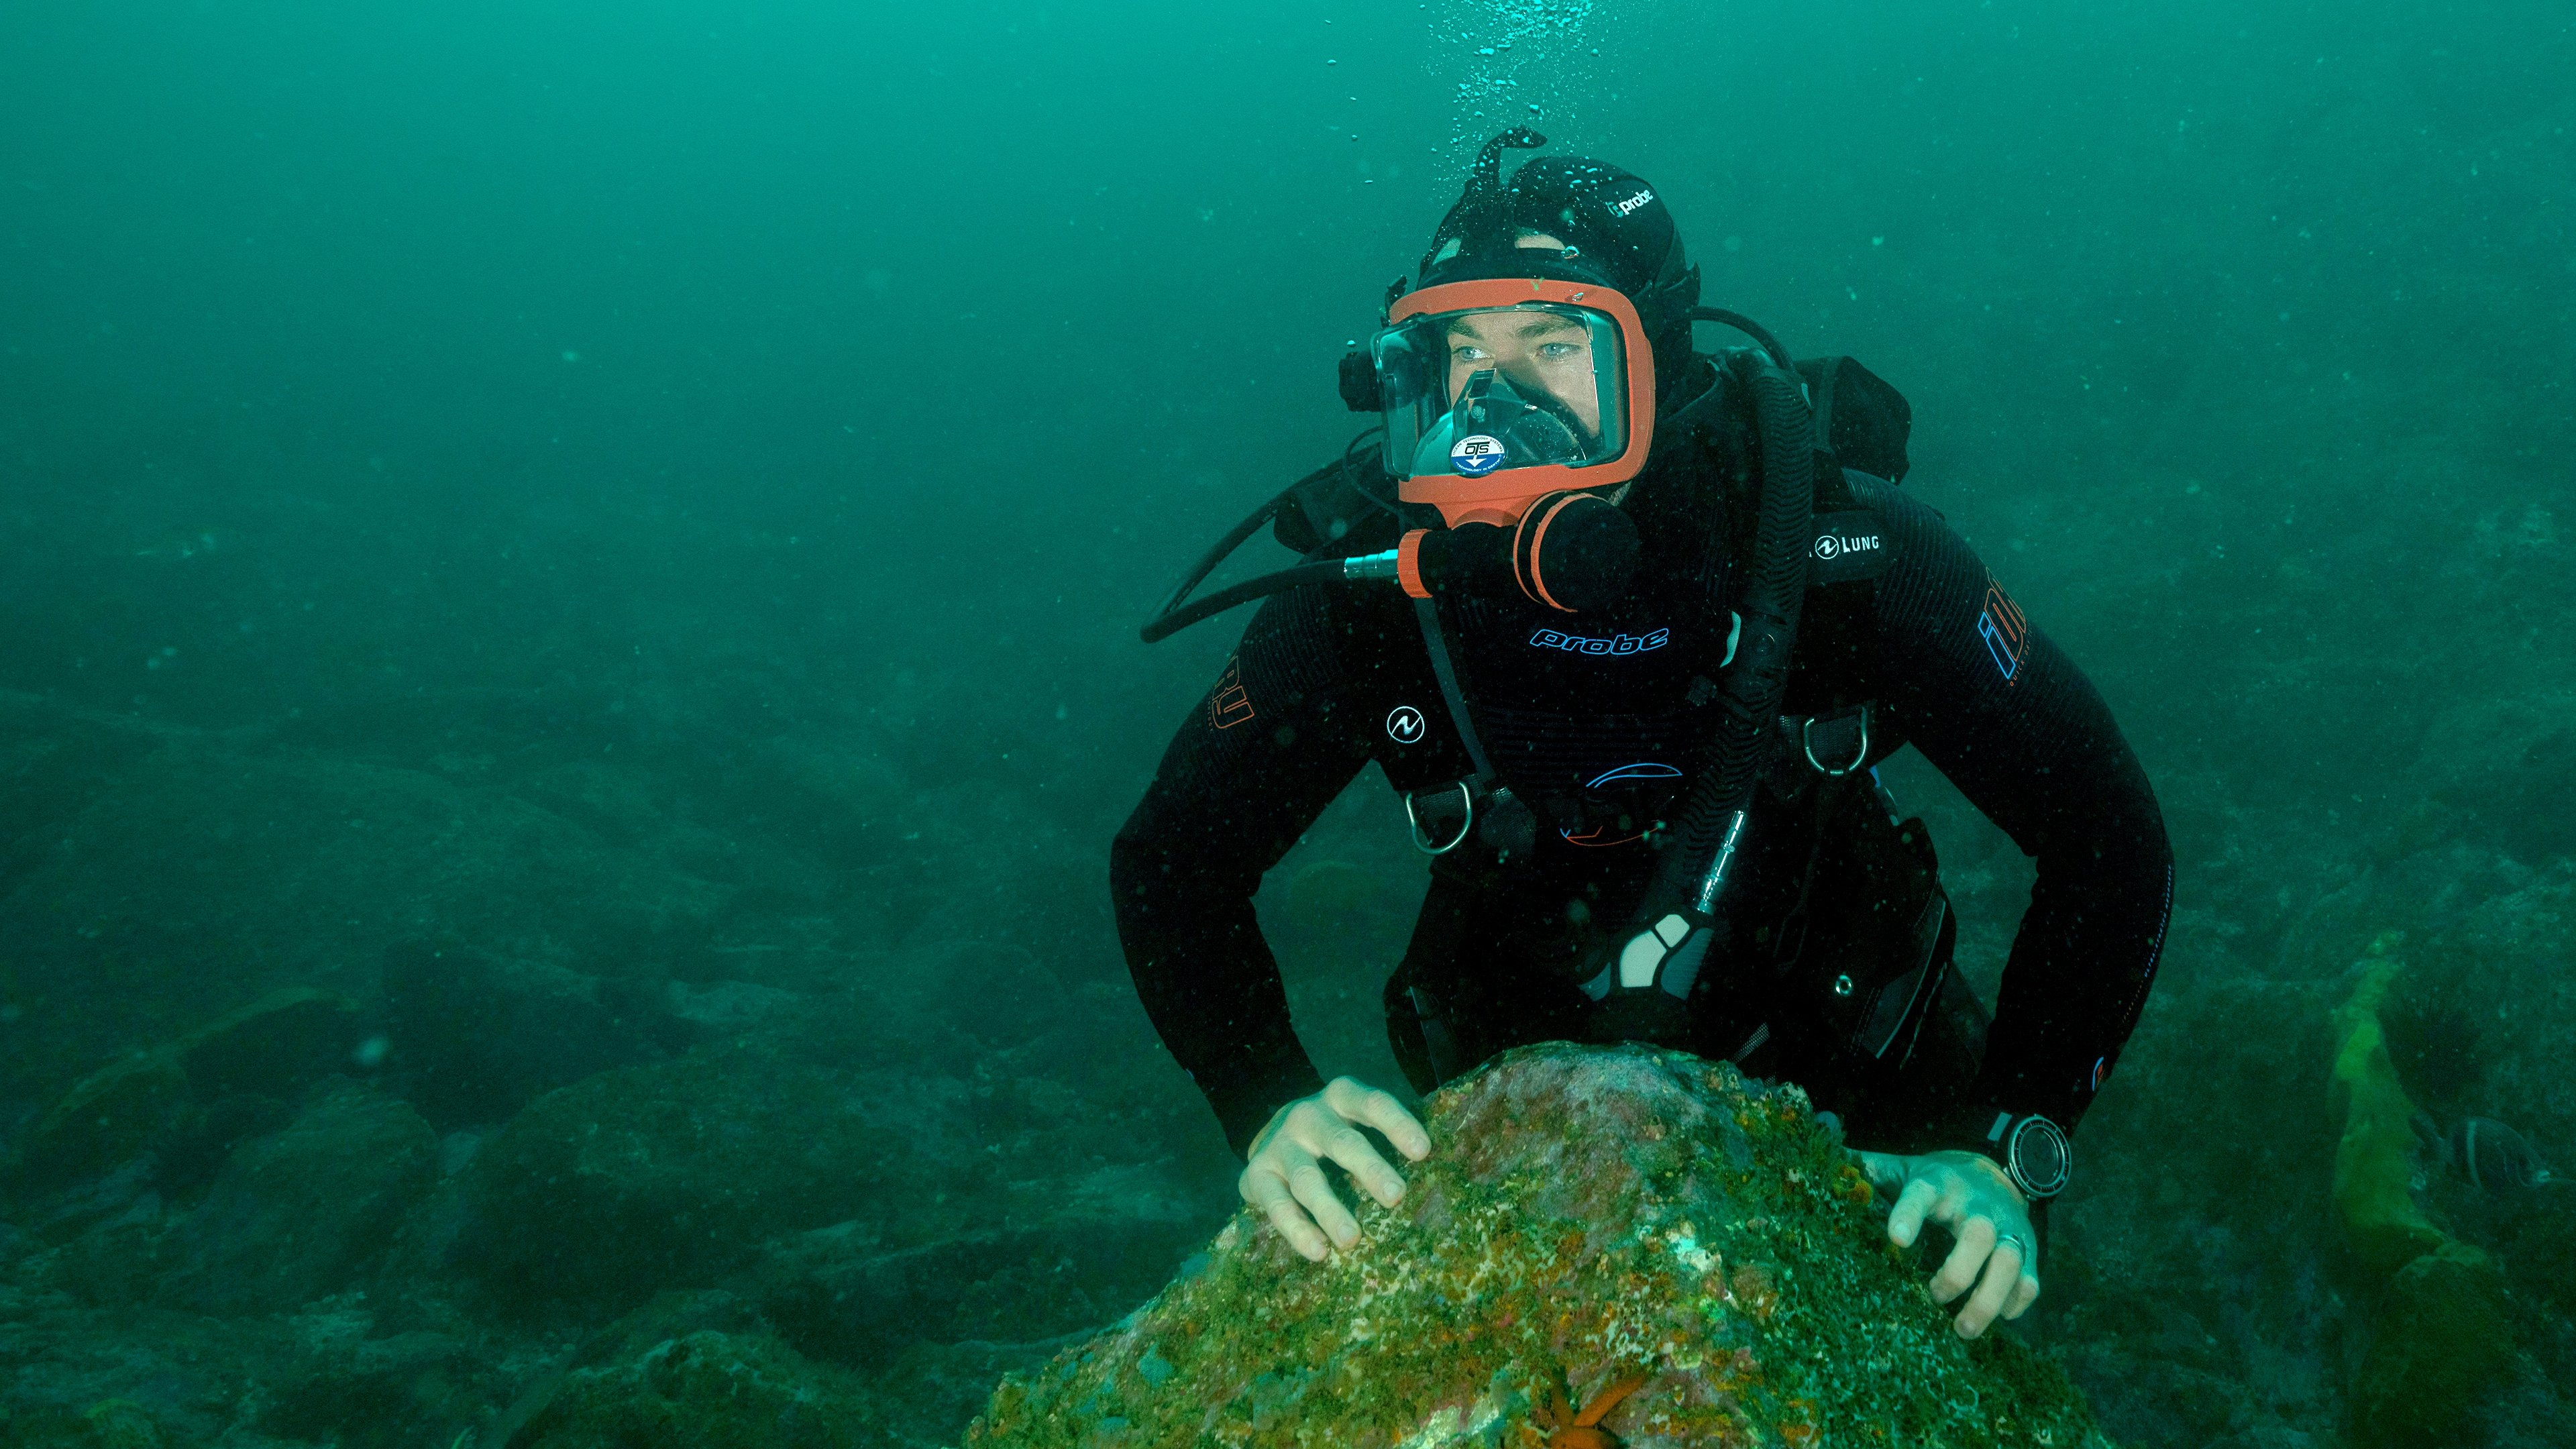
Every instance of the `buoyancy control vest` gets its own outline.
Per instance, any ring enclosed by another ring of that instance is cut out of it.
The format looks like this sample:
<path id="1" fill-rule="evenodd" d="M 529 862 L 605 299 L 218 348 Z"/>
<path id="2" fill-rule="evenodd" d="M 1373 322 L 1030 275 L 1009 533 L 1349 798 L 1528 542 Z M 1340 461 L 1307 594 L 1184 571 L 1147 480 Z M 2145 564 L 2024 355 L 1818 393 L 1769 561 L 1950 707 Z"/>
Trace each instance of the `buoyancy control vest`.
<path id="1" fill-rule="evenodd" d="M 1672 850 L 1679 826 L 1697 825 L 1699 854 L 1688 874 L 1722 873 L 1748 814 L 1765 822 L 1746 852 L 1755 886 L 1716 915 L 1664 916 L 1682 929 L 1664 948 L 1696 947 L 1687 976 L 1655 965 L 1642 978 L 1660 990 L 1599 990 L 1593 1032 L 1602 1038 L 1659 1040 L 1740 1059 L 1769 1039 L 1811 1035 L 1867 1062 L 1901 1062 L 1938 991 L 1954 932 L 1923 823 L 1898 819 L 1869 767 L 1901 744 L 1839 656 L 1856 663 L 1874 580 L 1887 564 L 1887 534 L 1845 481 L 1844 469 L 1896 484 L 1906 475 L 1910 410 L 1901 394 L 1848 357 L 1771 366 L 1783 354 L 1755 328 L 1764 346 L 1705 358 L 1707 385 L 1658 424 L 1657 451 L 1701 446 L 1741 427 L 1744 379 L 1760 370 L 1791 382 L 1817 463 L 1802 487 L 1796 606 L 1763 639 L 1776 716 L 1744 729 L 1748 693 L 1695 673 L 1656 710 L 1597 710 L 1583 718 L 1515 705 L 1494 681 L 1462 679 L 1451 635 L 1479 624 L 1470 592 L 1414 605 L 1446 711 L 1423 711 L 1422 733 L 1444 725 L 1471 771 L 1461 780 L 1404 791 L 1418 847 L 1442 857 L 1438 870 L 1503 887 L 1545 830 L 1571 845 Z M 1295 482 L 1236 527 L 1195 566 L 1144 635 L 1150 642 L 1222 609 L 1290 586 L 1386 576 L 1361 570 L 1410 526 L 1364 432 L 1339 459 Z M 1529 649 L 1644 659 L 1668 649 L 1672 635 L 1559 617 L 1531 631 Z M 1729 812 L 1683 796 L 1694 751 L 1707 774 L 1706 737 L 1733 717 L 1743 804 L 1724 840 L 1709 839 Z M 1264 523 L 1303 559 L 1297 567 L 1192 601 L 1195 585 Z M 1744 559 L 1761 550 L 1752 507 L 1723 512 L 1731 537 L 1708 557 Z M 1741 616 L 1708 671 L 1734 664 Z M 1596 987 L 1617 981 L 1615 955 L 1595 975 Z M 1610 741 L 1635 758 L 1611 762 L 1596 747 Z M 1714 601 L 1722 588 L 1683 591 Z M 1676 648 L 1656 666 L 1683 662 Z"/>
<path id="2" fill-rule="evenodd" d="M 1866 686 L 1872 590 L 1892 561 L 1892 540 L 1864 495 L 1874 485 L 1836 468 L 1816 490 L 1810 568 L 1784 701 L 1762 744 L 1740 884 L 1725 913 L 1730 936 L 1702 962 L 1688 991 L 1654 1022 L 1595 1009 L 1591 1031 L 1603 1039 L 1648 1039 L 1744 1061 L 1769 1043 L 1807 1063 L 1840 1058 L 1844 1080 L 1859 1083 L 1902 1068 L 1935 1004 L 1950 966 L 1955 927 L 1925 823 L 1902 815 L 1872 768 L 1904 743 Z M 1448 720 L 1477 774 L 1405 793 L 1416 847 L 1440 856 L 1434 874 L 1503 904 L 1547 872 L 1539 836 L 1548 846 L 1656 851 L 1687 786 L 1692 744 L 1704 740 L 1718 703 L 1713 685 L 1659 629 L 1612 620 L 1566 640 L 1594 653 L 1628 692 L 1587 691 L 1587 715 L 1495 703 L 1492 682 L 1458 659 L 1447 664 Z M 1489 628 L 1469 603 L 1425 624 L 1426 647 L 1437 651 L 1455 635 Z M 1613 939 L 1630 901 L 1610 900 L 1591 928 L 1597 939 Z M 1639 703 L 1660 688 L 1676 707 L 1654 710 Z M 1657 676 L 1680 673 L 1680 689 Z"/>

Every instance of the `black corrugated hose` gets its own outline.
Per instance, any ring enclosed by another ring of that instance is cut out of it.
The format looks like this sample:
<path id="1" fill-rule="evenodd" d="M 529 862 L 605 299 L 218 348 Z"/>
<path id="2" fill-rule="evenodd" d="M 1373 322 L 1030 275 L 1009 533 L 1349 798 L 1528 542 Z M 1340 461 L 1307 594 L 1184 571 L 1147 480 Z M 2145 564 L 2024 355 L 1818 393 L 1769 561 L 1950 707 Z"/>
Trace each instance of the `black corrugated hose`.
<path id="1" fill-rule="evenodd" d="M 1765 733 L 1776 726 L 1805 590 L 1812 539 L 1815 466 L 1814 424 L 1799 378 L 1777 366 L 1765 365 L 1750 380 L 1761 452 L 1761 487 L 1755 545 L 1746 587 L 1735 608 L 1743 623 L 1735 657 L 1720 675 L 1722 715 L 1710 762 L 1685 803 L 1641 920 L 1649 920 L 1698 895 L 1729 821 L 1749 805 L 1761 760 Z"/>

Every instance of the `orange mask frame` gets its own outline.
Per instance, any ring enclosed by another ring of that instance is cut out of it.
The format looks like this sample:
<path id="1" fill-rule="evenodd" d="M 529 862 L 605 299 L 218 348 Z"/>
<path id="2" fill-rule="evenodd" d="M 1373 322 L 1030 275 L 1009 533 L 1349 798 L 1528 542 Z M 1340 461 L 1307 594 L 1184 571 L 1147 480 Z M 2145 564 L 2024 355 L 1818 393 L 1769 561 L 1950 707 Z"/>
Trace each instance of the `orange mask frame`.
<path id="1" fill-rule="evenodd" d="M 1433 285 L 1404 295 L 1388 309 L 1387 326 L 1427 313 L 1509 308 L 1538 301 L 1591 309 L 1608 315 L 1620 328 L 1627 382 L 1627 427 L 1625 447 L 1615 458 L 1579 467 L 1556 463 L 1503 469 L 1478 479 L 1437 473 L 1400 479 L 1397 494 L 1403 502 L 1436 507 L 1448 528 L 1471 522 L 1514 527 L 1535 502 L 1550 493 L 1602 489 L 1630 481 L 1642 470 L 1651 448 L 1656 390 L 1653 352 L 1633 303 L 1619 292 L 1599 284 L 1524 277 L 1470 280 Z"/>

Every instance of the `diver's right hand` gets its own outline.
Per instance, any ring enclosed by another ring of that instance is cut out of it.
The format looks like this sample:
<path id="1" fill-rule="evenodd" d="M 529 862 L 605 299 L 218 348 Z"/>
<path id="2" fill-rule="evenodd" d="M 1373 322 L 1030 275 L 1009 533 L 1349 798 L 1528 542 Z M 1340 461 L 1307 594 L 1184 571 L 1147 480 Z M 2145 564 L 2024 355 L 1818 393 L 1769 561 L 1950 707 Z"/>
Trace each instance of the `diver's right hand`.
<path id="1" fill-rule="evenodd" d="M 1238 1187 L 1244 1202 L 1262 1211 L 1290 1246 L 1311 1261 L 1322 1262 L 1335 1245 L 1347 1250 L 1358 1242 L 1358 1223 L 1332 1190 L 1320 1163 L 1329 1158 L 1386 1207 L 1394 1207 L 1404 1192 L 1404 1181 L 1380 1156 L 1358 1126 L 1375 1127 L 1411 1162 L 1424 1159 L 1430 1146 L 1426 1130 L 1392 1095 L 1345 1076 L 1336 1078 L 1319 1093 L 1287 1103 L 1253 1141 Z"/>

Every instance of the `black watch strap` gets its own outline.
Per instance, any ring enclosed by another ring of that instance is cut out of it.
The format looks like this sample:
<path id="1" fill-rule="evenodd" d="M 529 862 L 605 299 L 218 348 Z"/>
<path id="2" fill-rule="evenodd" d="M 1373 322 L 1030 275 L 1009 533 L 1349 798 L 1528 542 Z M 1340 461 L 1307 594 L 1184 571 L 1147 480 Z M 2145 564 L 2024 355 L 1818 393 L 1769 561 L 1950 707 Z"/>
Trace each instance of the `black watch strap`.
<path id="1" fill-rule="evenodd" d="M 2037 1114 L 2017 1115 L 1999 1110 L 1984 1135 L 1985 1152 L 1997 1161 L 2026 1198 L 2036 1202 L 2062 1193 L 2071 1176 L 2072 1144 L 2065 1130 L 2049 1118 Z"/>

